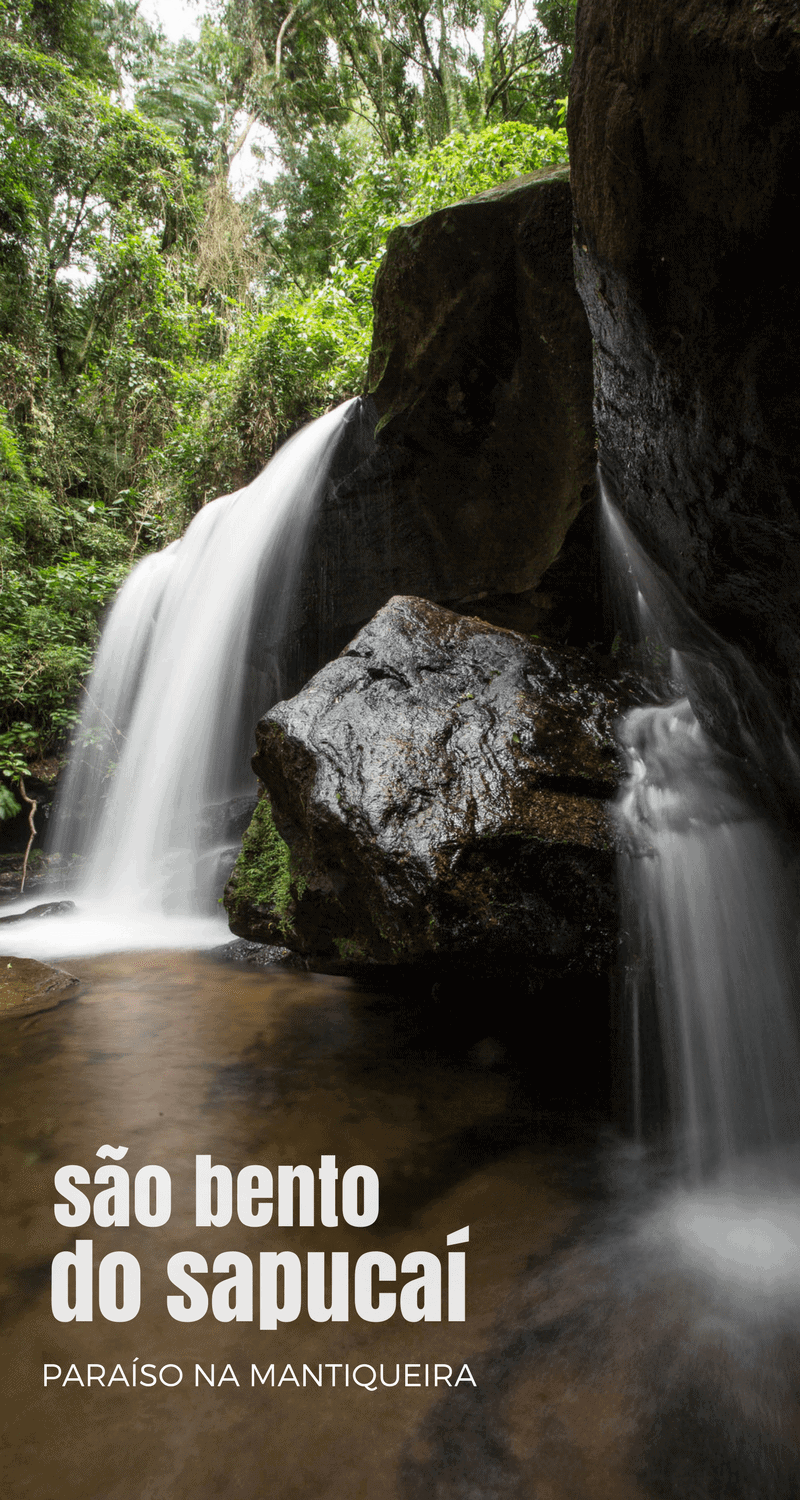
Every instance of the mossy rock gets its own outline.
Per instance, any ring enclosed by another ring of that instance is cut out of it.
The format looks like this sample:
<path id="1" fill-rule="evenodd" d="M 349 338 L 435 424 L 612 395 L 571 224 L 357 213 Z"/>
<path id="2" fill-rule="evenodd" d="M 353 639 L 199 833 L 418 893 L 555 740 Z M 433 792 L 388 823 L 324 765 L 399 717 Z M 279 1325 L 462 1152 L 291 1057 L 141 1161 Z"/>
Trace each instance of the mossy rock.
<path id="1" fill-rule="evenodd" d="M 290 909 L 292 900 L 301 897 L 306 886 L 302 875 L 292 878 L 290 850 L 275 826 L 269 797 L 262 794 L 243 840 L 242 847 L 224 893 L 223 900 L 232 932 L 258 942 L 272 943 L 284 941 L 291 930 Z"/>

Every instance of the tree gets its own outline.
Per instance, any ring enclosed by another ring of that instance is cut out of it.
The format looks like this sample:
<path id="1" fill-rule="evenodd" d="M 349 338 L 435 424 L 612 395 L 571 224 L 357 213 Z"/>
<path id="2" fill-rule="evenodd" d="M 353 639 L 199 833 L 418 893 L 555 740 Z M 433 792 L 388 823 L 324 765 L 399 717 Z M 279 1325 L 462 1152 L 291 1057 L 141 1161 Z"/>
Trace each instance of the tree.
<path id="1" fill-rule="evenodd" d="M 51 743 L 68 723 L 77 688 L 89 665 L 100 611 L 114 591 L 137 545 L 163 539 L 165 526 L 152 492 L 159 445 L 175 420 L 176 363 L 195 347 L 207 315 L 187 274 L 196 188 L 189 161 L 164 131 L 115 96 L 118 74 L 112 60 L 135 56 L 143 35 L 125 33 L 125 18 L 135 8 L 76 2 L 0 8 L 0 642 L 0 732 L 10 736 L 9 755 Z"/>
<path id="2" fill-rule="evenodd" d="M 454 129 L 466 131 L 505 119 L 554 126 L 558 123 L 558 100 L 566 94 L 574 25 L 575 0 L 541 0 L 534 10 L 526 0 L 295 0 L 228 0 L 224 21 L 238 45 L 238 82 L 252 109 L 276 131 L 297 134 L 323 124 L 341 125 L 344 116 L 363 118 L 384 155 L 438 142 Z"/>

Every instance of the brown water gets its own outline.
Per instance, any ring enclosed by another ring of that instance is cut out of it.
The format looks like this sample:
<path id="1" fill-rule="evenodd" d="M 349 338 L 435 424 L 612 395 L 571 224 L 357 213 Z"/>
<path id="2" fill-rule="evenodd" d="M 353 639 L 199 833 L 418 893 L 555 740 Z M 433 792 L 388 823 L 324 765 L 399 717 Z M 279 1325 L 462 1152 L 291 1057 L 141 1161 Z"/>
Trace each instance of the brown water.
<path id="1" fill-rule="evenodd" d="M 70 961 L 84 982 L 78 997 L 48 1015 L 2 1026 L 3 1093 L 5 1494 L 30 1500 L 203 1500 L 210 1496 L 299 1500 L 635 1500 L 649 1496 L 784 1499 L 798 1494 L 797 1337 L 785 1310 L 750 1323 L 666 1259 L 643 1254 L 598 1167 L 596 1101 L 561 1106 L 545 1089 L 547 1066 L 523 1045 L 519 1023 L 503 1019 L 503 996 L 486 995 L 482 1020 L 419 998 L 368 995 L 346 981 L 236 968 L 193 955 L 149 954 Z M 314 1323 L 307 1315 L 263 1333 L 256 1322 L 175 1322 L 168 1316 L 166 1262 L 175 1251 L 286 1250 L 386 1251 L 396 1259 L 419 1249 L 444 1257 L 446 1234 L 470 1224 L 465 1323 L 403 1321 Z M 335 1154 L 340 1168 L 367 1162 L 381 1177 L 380 1216 L 370 1228 L 196 1228 L 193 1210 L 194 1154 L 231 1166 L 318 1163 L 322 1154 Z M 105 1143 L 129 1146 L 125 1167 L 161 1163 L 173 1176 L 173 1216 L 162 1228 L 66 1228 L 54 1220 L 54 1172 L 65 1162 L 97 1167 L 96 1150 Z M 57 1323 L 50 1310 L 50 1261 L 78 1237 L 93 1238 L 97 1257 L 124 1248 L 142 1266 L 142 1311 L 130 1322 Z M 72 1365 L 86 1383 L 88 1363 L 130 1374 L 136 1361 L 183 1371 L 179 1386 L 62 1383 Z M 324 1369 L 322 1388 L 293 1385 L 304 1366 L 379 1367 L 400 1385 L 369 1392 Z M 424 1386 L 437 1364 L 458 1374 L 466 1364 L 476 1384 Z M 195 1387 L 195 1364 L 239 1379 Z M 275 1384 L 251 1386 L 251 1364 L 275 1367 Z M 60 1367 L 63 1377 L 43 1387 L 44 1363 Z"/>

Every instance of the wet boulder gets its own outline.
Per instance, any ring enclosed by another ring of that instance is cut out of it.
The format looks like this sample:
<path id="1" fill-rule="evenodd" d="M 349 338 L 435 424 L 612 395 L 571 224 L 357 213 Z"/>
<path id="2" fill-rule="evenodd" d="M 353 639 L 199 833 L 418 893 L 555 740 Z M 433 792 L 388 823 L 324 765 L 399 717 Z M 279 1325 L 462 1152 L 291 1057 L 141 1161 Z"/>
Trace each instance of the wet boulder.
<path id="1" fill-rule="evenodd" d="M 613 722 L 635 698 L 635 683 L 613 671 L 613 663 L 570 649 L 547 649 L 518 634 L 413 597 L 392 598 L 337 659 L 327 664 L 295 698 L 275 706 L 259 723 L 254 767 L 266 789 L 224 897 L 232 930 L 245 939 L 287 946 L 331 966 L 463 963 L 526 965 L 546 974 L 595 973 L 610 961 L 616 927 L 613 839 L 607 808 L 621 775 Z"/>

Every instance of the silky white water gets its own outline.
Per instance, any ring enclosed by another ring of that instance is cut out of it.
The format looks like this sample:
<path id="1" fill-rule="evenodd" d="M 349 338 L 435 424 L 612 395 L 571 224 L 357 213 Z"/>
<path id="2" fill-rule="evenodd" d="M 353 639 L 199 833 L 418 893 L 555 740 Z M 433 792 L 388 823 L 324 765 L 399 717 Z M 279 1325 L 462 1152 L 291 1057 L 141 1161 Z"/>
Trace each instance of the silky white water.
<path id="1" fill-rule="evenodd" d="M 642 1233 L 680 1265 L 697 1269 L 741 1298 L 742 1315 L 775 1300 L 800 1306 L 800 1052 L 797 1017 L 798 907 L 791 861 L 779 826 L 750 791 L 759 746 L 750 725 L 771 726 L 770 754 L 787 784 L 796 776 L 794 753 L 761 686 L 748 680 L 749 710 L 735 725 L 744 757 L 723 752 L 701 726 L 686 695 L 711 660 L 718 642 L 692 617 L 605 498 L 606 521 L 618 576 L 627 593 L 627 626 L 675 700 L 629 711 L 618 730 L 629 770 L 614 811 L 622 849 L 620 864 L 627 1019 L 630 1026 L 635 1130 L 653 1124 L 652 1097 L 663 1081 L 679 1184 L 667 1189 L 642 1221 Z"/>
<path id="2" fill-rule="evenodd" d="M 792 1005 L 792 926 L 784 856 L 768 824 L 743 799 L 685 698 L 670 705 L 637 709 L 627 715 L 619 733 L 628 759 L 628 775 L 615 812 L 628 851 L 623 857 L 623 879 L 627 887 L 628 940 L 636 947 L 636 963 L 650 965 L 666 1067 L 670 1106 L 680 1152 L 693 1179 L 711 1168 L 729 1167 L 750 1152 L 795 1139 L 800 1119 L 800 1063 Z M 631 1007 L 634 1026 L 640 1001 L 637 994 Z M 639 1064 L 639 1089 L 648 1086 Z"/>
<path id="3" fill-rule="evenodd" d="M 64 852 L 75 848 L 75 831 L 80 828 L 87 864 L 74 895 L 82 921 L 58 919 L 56 932 L 50 922 L 13 925 L 14 947 L 18 953 L 97 951 L 101 947 L 184 945 L 223 941 L 226 930 L 221 917 L 209 922 L 232 858 L 224 820 L 232 799 L 255 795 L 255 782 L 249 766 L 255 721 L 280 695 L 280 661 L 253 660 L 253 632 L 257 614 L 260 638 L 279 642 L 292 602 L 309 528 L 328 473 L 331 456 L 352 401 L 307 426 L 280 449 L 264 471 L 248 487 L 205 505 L 181 539 L 135 567 L 114 604 L 104 630 L 55 818 L 51 846 Z M 181 920 L 164 927 L 166 915 Z"/>

